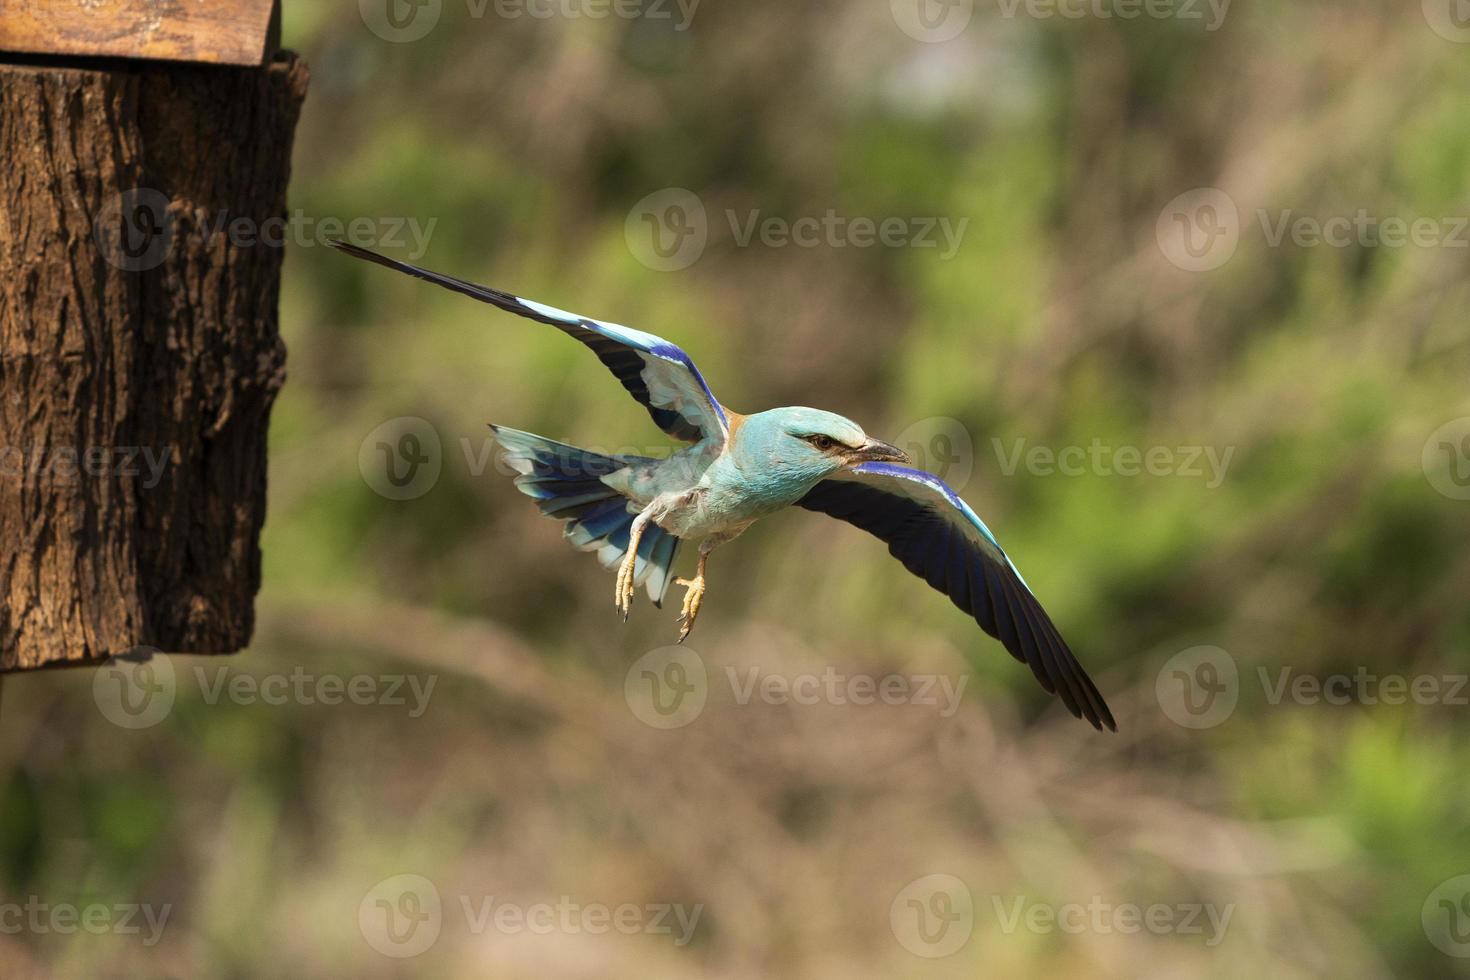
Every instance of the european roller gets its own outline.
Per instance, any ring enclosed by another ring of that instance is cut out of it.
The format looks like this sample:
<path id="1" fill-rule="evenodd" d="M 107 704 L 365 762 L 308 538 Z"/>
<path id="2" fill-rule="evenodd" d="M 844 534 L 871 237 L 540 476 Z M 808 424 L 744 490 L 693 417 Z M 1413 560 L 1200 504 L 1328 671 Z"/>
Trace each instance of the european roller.
<path id="1" fill-rule="evenodd" d="M 578 549 L 595 552 L 605 568 L 616 568 L 615 606 L 625 619 L 640 584 L 658 607 L 671 583 L 684 587 L 679 640 L 687 638 L 706 596 L 708 556 L 760 518 L 791 506 L 823 513 L 853 525 L 882 540 L 908 570 L 945 595 L 1031 670 L 1044 689 L 1058 696 L 1073 715 L 1116 731 L 1116 723 L 1105 701 L 987 525 L 963 499 L 937 476 L 910 466 L 903 450 L 868 435 L 855 421 L 811 407 L 782 407 L 744 416 L 721 405 L 687 353 L 667 340 L 635 329 L 575 314 L 498 290 L 400 262 L 344 242 L 333 241 L 340 250 L 556 328 L 589 347 L 666 434 L 688 445 L 664 458 L 597 453 L 503 426 L 491 425 L 520 490 L 535 500 L 542 514 L 566 522 L 565 536 Z M 671 576 L 680 542 L 700 542 L 693 579 Z"/>

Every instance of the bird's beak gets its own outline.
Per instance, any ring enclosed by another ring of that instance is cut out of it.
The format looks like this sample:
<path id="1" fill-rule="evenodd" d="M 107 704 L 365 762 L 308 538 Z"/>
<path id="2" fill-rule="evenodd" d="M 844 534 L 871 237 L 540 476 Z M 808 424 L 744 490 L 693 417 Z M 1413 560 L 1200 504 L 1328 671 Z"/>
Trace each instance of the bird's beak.
<path id="1" fill-rule="evenodd" d="M 854 462 L 893 462 L 906 463 L 910 462 L 908 455 L 897 447 L 875 439 L 868 439 L 854 454 Z"/>

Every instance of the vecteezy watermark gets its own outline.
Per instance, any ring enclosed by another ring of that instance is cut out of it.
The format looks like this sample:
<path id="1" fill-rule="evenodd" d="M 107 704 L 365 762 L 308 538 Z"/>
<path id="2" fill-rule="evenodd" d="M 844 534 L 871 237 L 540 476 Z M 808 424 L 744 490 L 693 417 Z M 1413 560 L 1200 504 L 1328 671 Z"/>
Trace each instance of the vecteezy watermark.
<path id="1" fill-rule="evenodd" d="M 846 216 L 829 207 L 821 216 L 809 215 L 793 219 L 774 215 L 766 215 L 758 208 L 743 214 L 728 208 L 725 215 L 737 247 L 748 247 L 753 239 L 768 248 L 869 248 L 873 247 L 939 249 L 938 257 L 946 261 L 957 254 L 970 219 L 964 216 L 956 220 L 941 216 L 889 217 Z"/>
<path id="2" fill-rule="evenodd" d="M 1297 213 L 1293 208 L 1274 211 L 1257 209 L 1256 218 L 1268 247 L 1279 248 L 1287 241 L 1299 248 L 1312 248 L 1324 245 L 1334 248 L 1369 247 L 1470 248 L 1470 216 L 1417 217 L 1387 216 L 1377 215 L 1362 207 L 1350 215 L 1329 215 L 1325 217 Z"/>
<path id="3" fill-rule="evenodd" d="M 968 25 L 974 13 L 974 0 L 890 0 L 890 10 L 895 23 L 909 37 L 925 43 L 938 43 L 954 39 L 960 35 Z"/>
<path id="4" fill-rule="evenodd" d="M 1470 500 L 1470 415 L 1446 423 L 1434 431 L 1424 444 L 1421 460 L 1422 469 L 1430 485 L 1443 496 L 1456 500 Z"/>
<path id="5" fill-rule="evenodd" d="M 640 657 L 626 672 L 624 684 L 625 700 L 634 716 L 651 727 L 662 729 L 676 729 L 690 724 L 702 714 L 709 695 L 708 674 L 703 659 L 691 648 L 680 645 L 658 648 Z"/>
<path id="6" fill-rule="evenodd" d="M 991 895 L 990 906 L 1000 931 L 1008 936 L 1022 930 L 1036 934 L 1139 934 L 1197 936 L 1211 949 L 1224 940 L 1235 907 L 1233 902 L 1223 905 L 1196 902 L 1152 903 L 1112 902 L 1097 894 L 1085 902 L 1052 903 L 1017 894 L 1009 896 Z M 975 926 L 975 904 L 968 885 L 950 874 L 931 874 L 910 882 L 895 897 L 890 907 L 890 926 L 902 946 L 919 957 L 936 958 L 952 955 L 966 944 Z"/>
<path id="7" fill-rule="evenodd" d="M 176 694 L 176 681 L 172 661 L 152 647 L 140 646 L 125 654 L 113 657 L 98 667 L 93 677 L 93 698 L 100 711 L 107 720 L 120 727 L 128 729 L 141 729 L 154 726 L 166 718 L 172 709 Z"/>
<path id="8" fill-rule="evenodd" d="M 1214 446 L 1193 445 L 1140 447 L 1131 445 L 1112 446 L 1095 437 L 1088 446 L 1072 445 L 1058 448 L 1042 445 L 1028 445 L 1024 438 L 1016 438 L 1008 449 L 1000 438 L 991 438 L 1001 473 L 1009 478 L 1024 466 L 1027 473 L 1037 476 L 1059 475 L 1073 477 L 1084 475 L 1134 477 L 1145 475 L 1157 477 L 1173 476 L 1203 480 L 1206 488 L 1215 489 L 1223 483 L 1235 451 L 1234 445 L 1222 450 Z"/>
<path id="9" fill-rule="evenodd" d="M 1188 191 L 1174 198 L 1162 210 L 1156 222 L 1155 233 L 1157 245 L 1168 260 L 1181 269 L 1194 272 L 1209 271 L 1223 266 L 1235 254 L 1240 236 L 1239 212 L 1233 200 L 1225 192 L 1215 188 L 1205 187 Z"/>
<path id="10" fill-rule="evenodd" d="M 1425 216 L 1380 215 L 1361 207 L 1350 214 L 1317 215 L 1302 213 L 1293 208 L 1275 209 L 1259 208 L 1253 213 L 1263 244 L 1272 250 L 1288 246 L 1303 249 L 1322 247 L 1338 248 L 1470 248 L 1470 215 Z M 1220 268 L 1233 257 L 1246 230 L 1234 200 L 1222 189 L 1205 187 L 1183 193 L 1164 206 L 1156 224 L 1156 240 L 1167 260 L 1185 271 L 1202 272 Z"/>
<path id="11" fill-rule="evenodd" d="M 1421 910 L 1421 924 L 1428 939 L 1439 950 L 1449 956 L 1459 958 L 1470 958 L 1470 874 L 1462 874 L 1441 882 L 1426 898 Z"/>
<path id="12" fill-rule="evenodd" d="M 127 271 L 143 271 L 157 268 L 173 251 L 176 218 L 169 199 L 159 191 L 149 188 L 132 188 L 106 203 L 99 211 L 93 222 L 94 239 L 106 260 L 115 267 Z"/>
<path id="13" fill-rule="evenodd" d="M 1426 21 L 1432 30 L 1443 39 L 1458 43 L 1470 43 L 1470 4 L 1463 0 L 1422 0 L 1422 11 Z"/>
<path id="14" fill-rule="evenodd" d="M 892 444 L 905 452 L 909 457 L 911 465 L 937 476 L 957 492 L 963 491 L 972 476 L 974 465 L 974 445 L 968 428 L 956 418 L 934 416 L 920 420 L 906 427 L 892 440 Z"/>
<path id="15" fill-rule="evenodd" d="M 360 444 L 358 458 L 359 471 L 368 486 L 383 497 L 393 500 L 408 500 L 418 498 L 429 492 L 437 482 L 443 465 L 442 446 L 437 429 L 425 419 L 414 416 L 402 416 L 388 420 L 373 429 Z"/>
<path id="16" fill-rule="evenodd" d="M 1235 660 L 1226 650 L 1214 646 L 1203 645 L 1189 648 L 1172 656 L 1159 671 L 1156 678 L 1156 695 L 1163 713 L 1177 724 L 1190 729 L 1207 729 L 1221 724 L 1233 714 L 1239 699 L 1239 671 Z"/>
<path id="17" fill-rule="evenodd" d="M 945 874 L 930 874 L 910 882 L 895 895 L 889 910 L 890 927 L 897 941 L 909 952 L 924 958 L 942 958 L 953 954 L 963 947 L 973 933 L 975 917 L 973 897 L 967 885 L 956 876 Z"/>
<path id="18" fill-rule="evenodd" d="M 197 665 L 184 675 L 196 684 L 204 703 L 213 706 L 223 701 L 242 706 L 325 705 L 379 706 L 404 708 L 409 718 L 420 718 L 427 709 L 438 675 L 400 674 L 353 674 L 313 673 L 298 664 L 287 673 L 246 674 L 227 666 L 206 667 Z M 122 728 L 139 729 L 156 726 L 170 714 L 177 696 L 179 675 L 171 658 L 149 647 L 141 647 L 99 665 L 93 680 L 93 698 L 103 716 Z"/>
<path id="19" fill-rule="evenodd" d="M 700 258 L 708 242 L 708 224 L 706 211 L 702 199 L 685 188 L 672 187 L 654 192 L 641 199 L 631 208 L 625 221 L 625 241 L 630 252 L 637 261 L 655 271 L 677 271 L 687 268 Z"/>
<path id="20" fill-rule="evenodd" d="M 701 0 L 465 0 L 471 17 L 481 17 L 488 2 L 498 17 L 514 20 L 523 17 L 541 20 L 557 18 L 601 20 L 611 18 L 626 20 L 668 21 L 676 33 L 689 30 Z"/>
<path id="21" fill-rule="evenodd" d="M 490 929 L 506 935 L 529 934 L 600 935 L 615 932 L 624 935 L 669 935 L 676 947 L 686 946 L 692 939 L 703 911 L 703 904 L 663 903 L 622 903 L 610 905 L 598 902 L 584 903 L 562 894 L 555 902 L 516 903 L 500 900 L 492 895 L 477 896 L 461 895 L 460 905 L 471 933 L 480 934 Z"/>
<path id="22" fill-rule="evenodd" d="M 1009 21 L 1024 17 L 1037 20 L 1081 20 L 1085 19 L 1130 21 L 1139 19 L 1168 20 L 1198 24 L 1207 32 L 1213 32 L 1222 27 L 1232 0 L 997 0 L 1000 17 Z M 966 29 L 974 14 L 974 0 L 890 0 L 890 11 L 897 26 L 912 39 L 928 43 L 937 43 L 955 39 Z"/>
<path id="23" fill-rule="evenodd" d="M 1324 676 L 1297 672 L 1294 667 L 1284 666 L 1273 669 L 1258 665 L 1256 673 L 1268 704 L 1276 707 L 1286 700 L 1299 705 L 1327 704 L 1335 706 L 1366 705 L 1470 706 L 1470 675 L 1449 673 L 1441 674 L 1378 674 L 1361 665 L 1352 674 L 1338 673 Z"/>
<path id="24" fill-rule="evenodd" d="M 53 484 L 74 485 L 84 478 L 139 478 L 137 485 L 145 489 L 154 489 L 160 484 L 165 467 L 178 456 L 176 447 L 102 446 L 73 447 L 50 445 L 0 446 L 0 481 L 8 480 L 34 483 L 44 479 Z"/>
<path id="25" fill-rule="evenodd" d="M 836 706 L 884 704 L 890 706 L 909 704 L 937 708 L 940 717 L 949 718 L 955 714 L 969 679 L 968 675 L 912 674 L 891 673 L 876 677 L 865 674 L 848 674 L 830 666 L 817 673 L 784 674 L 764 671 L 757 665 L 742 669 L 727 665 L 723 670 L 737 705 L 745 706 L 755 701 L 770 705 L 791 704 L 801 706 L 824 704 Z"/>
<path id="26" fill-rule="evenodd" d="M 235 248 L 284 248 L 288 243 L 301 247 L 325 246 L 329 241 L 344 239 L 359 246 L 405 249 L 408 260 L 416 260 L 425 254 L 438 218 L 422 221 L 413 217 L 358 217 L 313 216 L 300 209 L 263 219 L 201 208 L 173 200 L 152 188 L 134 188 L 119 195 L 100 210 L 93 224 L 94 240 L 106 262 L 123 271 L 140 272 L 157 268 L 172 255 L 181 239 L 205 243 L 222 240 Z"/>
<path id="27" fill-rule="evenodd" d="M 0 935 L 17 935 L 22 933 L 71 935 L 81 932 L 97 935 L 141 935 L 141 945 L 151 948 L 159 942 L 172 910 L 172 903 L 157 905 L 146 903 L 90 903 L 82 905 L 66 902 L 48 902 L 33 894 L 24 901 L 0 901 Z"/>
<path id="28" fill-rule="evenodd" d="M 433 946 L 439 937 L 443 924 L 442 902 L 437 888 L 428 878 L 415 874 L 399 874 L 381 880 L 365 894 L 358 907 L 358 924 L 360 932 L 371 947 L 384 955 L 397 958 L 407 958 L 419 955 Z"/>
<path id="29" fill-rule="evenodd" d="M 1235 905 L 1191 902 L 1142 904 L 1109 901 L 1095 894 L 1086 902 L 1067 902 L 1056 904 L 1035 900 L 1021 894 L 1006 898 L 991 895 L 991 905 L 1001 931 L 1009 936 L 1022 929 L 1035 934 L 1136 934 L 1200 936 L 1204 946 L 1212 948 L 1224 940 Z"/>
<path id="30" fill-rule="evenodd" d="M 1361 665 L 1351 672 L 1323 674 L 1303 672 L 1292 666 L 1259 666 L 1249 675 L 1258 685 L 1265 702 L 1273 708 L 1288 703 L 1300 706 L 1401 705 L 1470 707 L 1470 675 L 1454 672 L 1407 674 L 1382 674 Z M 1156 692 L 1162 711 L 1177 724 L 1194 730 L 1219 726 L 1233 714 L 1241 693 L 1242 676 L 1234 657 L 1219 647 L 1197 646 L 1176 654 L 1163 665 L 1156 678 Z"/>
<path id="31" fill-rule="evenodd" d="M 1230 8 L 1231 0 L 997 0 L 1002 19 L 1014 19 L 1021 16 L 1039 20 L 1061 19 L 1072 20 L 1094 19 L 1131 21 L 1143 18 L 1153 20 L 1173 20 L 1187 23 L 1198 22 L 1206 32 L 1214 32 L 1222 26 Z"/>
<path id="32" fill-rule="evenodd" d="M 468 934 L 477 936 L 492 931 L 507 935 L 604 935 L 608 934 L 669 936 L 676 947 L 684 947 L 692 940 L 704 908 L 703 904 L 583 902 L 563 894 L 554 901 L 523 903 L 508 901 L 494 895 L 460 894 L 455 904 Z M 444 903 L 434 882 L 418 874 L 401 874 L 384 879 L 371 888 L 358 905 L 358 926 L 364 938 L 376 951 L 398 959 L 419 955 L 434 945 L 446 925 Z"/>
<path id="33" fill-rule="evenodd" d="M 821 215 L 784 216 L 767 214 L 758 208 L 743 212 L 728 208 L 722 213 L 735 247 L 748 248 L 754 243 L 766 248 L 900 248 L 935 249 L 940 259 L 949 259 L 958 253 L 970 219 L 935 216 L 850 216 L 828 207 Z M 644 197 L 631 208 L 625 222 L 625 239 L 632 255 L 643 265 L 658 271 L 677 271 L 689 267 L 701 257 L 710 238 L 709 215 L 699 196 L 684 188 L 666 188 Z"/>
<path id="34" fill-rule="evenodd" d="M 502 19 L 578 19 L 601 20 L 611 18 L 630 20 L 671 21 L 674 31 L 684 32 L 689 28 L 701 0 L 464 0 L 466 13 L 472 20 L 480 20 L 491 14 Z M 443 0 L 359 0 L 359 12 L 365 26 L 379 38 L 394 43 L 409 43 L 426 37 L 438 24 L 443 12 Z"/>
<path id="35" fill-rule="evenodd" d="M 224 701 L 243 706 L 257 705 L 278 706 L 291 704 L 303 706 L 332 706 L 343 705 L 399 707 L 406 709 L 407 717 L 417 719 L 426 711 L 438 678 L 433 674 L 315 674 L 297 664 L 289 673 L 247 674 L 222 666 L 211 670 L 196 665 L 191 671 L 205 703 L 212 706 Z"/>
<path id="36" fill-rule="evenodd" d="M 842 671 L 830 665 L 818 671 L 788 673 L 769 671 L 757 665 L 742 667 L 727 665 L 713 676 L 724 679 L 734 704 L 743 707 L 751 704 L 808 706 L 823 705 L 839 706 L 910 705 L 938 709 L 939 716 L 949 719 L 958 710 L 969 676 L 961 675 L 887 673 L 880 676 Z M 669 729 L 682 727 L 696 720 L 704 710 L 710 691 L 710 674 L 702 658 L 693 649 L 682 645 L 658 648 L 644 655 L 629 668 L 624 683 L 625 700 L 635 717 L 654 728 Z"/>

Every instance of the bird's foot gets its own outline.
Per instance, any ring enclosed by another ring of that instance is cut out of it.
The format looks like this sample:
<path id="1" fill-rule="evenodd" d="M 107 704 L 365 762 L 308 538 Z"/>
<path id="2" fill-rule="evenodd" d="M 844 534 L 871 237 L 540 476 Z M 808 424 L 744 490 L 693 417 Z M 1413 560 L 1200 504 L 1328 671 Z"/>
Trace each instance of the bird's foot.
<path id="1" fill-rule="evenodd" d="M 675 583 L 686 588 L 680 619 L 681 625 L 678 642 L 682 643 L 689 634 L 699 611 L 706 588 L 705 580 L 703 575 L 698 575 L 693 579 L 676 578 Z"/>
<path id="2" fill-rule="evenodd" d="M 627 620 L 636 590 L 635 582 L 636 552 L 630 549 L 619 567 L 615 587 L 615 608 L 621 613 L 623 620 Z"/>

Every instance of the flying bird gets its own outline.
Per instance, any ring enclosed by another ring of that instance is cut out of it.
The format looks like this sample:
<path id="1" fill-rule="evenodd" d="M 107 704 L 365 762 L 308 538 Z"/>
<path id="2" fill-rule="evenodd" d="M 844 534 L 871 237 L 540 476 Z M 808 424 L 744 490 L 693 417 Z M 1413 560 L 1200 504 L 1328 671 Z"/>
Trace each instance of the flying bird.
<path id="1" fill-rule="evenodd" d="M 406 264 L 339 240 L 330 242 L 337 249 L 559 329 L 590 348 L 667 435 L 690 445 L 666 458 L 601 454 L 503 426 L 491 425 L 522 492 L 535 499 L 542 514 L 567 522 L 564 535 L 579 549 L 596 552 L 604 568 L 616 568 L 615 605 L 625 620 L 639 584 L 658 607 L 671 583 L 684 588 L 679 641 L 686 639 L 704 602 L 709 554 L 764 516 L 791 506 L 827 514 L 880 538 L 908 570 L 945 595 L 1031 670 L 1044 689 L 1058 696 L 1073 716 L 1115 731 L 1117 726 L 1105 701 L 984 521 L 939 477 L 911 466 L 903 450 L 867 435 L 857 423 L 833 413 L 806 407 L 783 407 L 743 416 L 722 405 L 684 350 L 652 334 L 568 312 L 495 289 Z M 670 572 L 681 541 L 700 541 L 694 578 L 674 578 Z"/>

